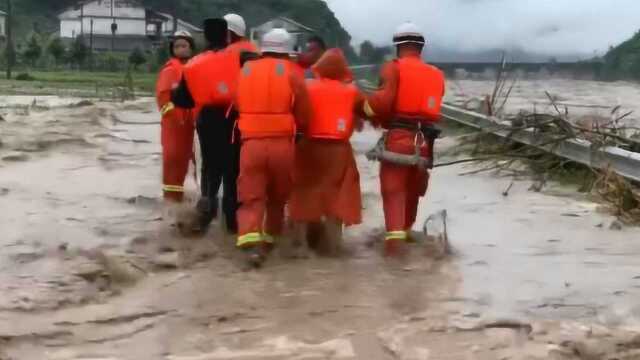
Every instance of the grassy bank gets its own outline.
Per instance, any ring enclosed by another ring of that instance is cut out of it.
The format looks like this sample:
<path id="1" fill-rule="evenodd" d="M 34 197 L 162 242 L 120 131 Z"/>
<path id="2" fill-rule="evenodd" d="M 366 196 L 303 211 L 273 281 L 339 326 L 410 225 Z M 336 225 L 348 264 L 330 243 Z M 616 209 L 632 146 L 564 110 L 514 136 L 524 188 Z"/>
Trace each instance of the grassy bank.
<path id="1" fill-rule="evenodd" d="M 28 80 L 16 80 L 25 72 L 17 72 L 12 80 L 0 79 L 0 94 L 9 95 L 48 95 L 71 96 L 104 98 L 117 97 L 132 89 L 136 95 L 143 96 L 153 94 L 156 80 L 156 74 L 137 72 L 132 72 L 130 81 L 125 72 L 98 72 L 76 71 L 34 71 L 28 73 Z"/>

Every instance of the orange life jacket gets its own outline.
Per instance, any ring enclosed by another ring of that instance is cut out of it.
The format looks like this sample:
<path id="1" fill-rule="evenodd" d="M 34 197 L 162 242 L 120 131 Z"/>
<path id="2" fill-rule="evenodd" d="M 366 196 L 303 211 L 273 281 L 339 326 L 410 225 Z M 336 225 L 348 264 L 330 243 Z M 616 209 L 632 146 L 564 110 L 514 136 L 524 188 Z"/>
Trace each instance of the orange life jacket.
<path id="1" fill-rule="evenodd" d="M 238 126 L 243 138 L 286 137 L 293 136 L 295 132 L 295 119 L 292 113 L 294 95 L 290 80 L 292 68 L 291 63 L 286 60 L 271 58 L 263 58 L 258 60 L 246 62 L 240 74 L 238 83 L 237 106 L 239 114 Z"/>
<path id="2" fill-rule="evenodd" d="M 424 63 L 419 57 L 408 57 L 396 60 L 397 67 L 399 72 L 399 82 L 395 108 L 396 115 L 402 117 L 413 118 L 424 121 L 434 122 L 439 120 L 441 112 L 442 99 L 444 95 L 444 75 L 439 69 L 431 65 Z"/>
<path id="3" fill-rule="evenodd" d="M 259 51 L 257 47 L 251 42 L 247 40 L 243 40 L 239 41 L 229 45 L 226 49 L 229 51 L 234 52 L 240 54 L 238 53 L 246 52 L 259 53 Z"/>
<path id="4" fill-rule="evenodd" d="M 222 51 L 207 51 L 192 59 L 184 68 L 184 77 L 187 83 L 189 90 L 197 108 L 201 108 L 206 106 L 227 107 L 231 105 L 236 89 L 237 74 L 241 66 L 234 55 L 230 52 Z"/>
<path id="5" fill-rule="evenodd" d="M 358 92 L 357 87 L 336 80 L 326 79 L 308 80 L 307 86 L 313 110 L 313 115 L 311 121 L 308 126 L 307 135 L 312 138 L 342 140 L 348 140 L 353 133 L 354 127 L 354 105 Z"/>

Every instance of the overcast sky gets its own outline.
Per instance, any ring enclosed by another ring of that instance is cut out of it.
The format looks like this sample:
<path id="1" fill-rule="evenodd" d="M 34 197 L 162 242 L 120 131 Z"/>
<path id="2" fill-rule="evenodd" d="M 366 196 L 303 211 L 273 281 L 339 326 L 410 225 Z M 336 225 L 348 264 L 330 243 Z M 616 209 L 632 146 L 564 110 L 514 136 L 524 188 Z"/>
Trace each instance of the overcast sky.
<path id="1" fill-rule="evenodd" d="M 464 50 L 478 50 L 492 48 L 506 48 L 518 46 L 530 51 L 554 54 L 580 53 L 591 54 L 595 51 L 602 53 L 611 45 L 615 45 L 628 38 L 640 28 L 640 0 L 326 0 L 344 26 L 353 35 L 355 44 L 369 38 L 377 43 L 388 42 L 395 28 L 399 23 L 410 20 L 418 24 L 430 39 L 439 45 Z"/>

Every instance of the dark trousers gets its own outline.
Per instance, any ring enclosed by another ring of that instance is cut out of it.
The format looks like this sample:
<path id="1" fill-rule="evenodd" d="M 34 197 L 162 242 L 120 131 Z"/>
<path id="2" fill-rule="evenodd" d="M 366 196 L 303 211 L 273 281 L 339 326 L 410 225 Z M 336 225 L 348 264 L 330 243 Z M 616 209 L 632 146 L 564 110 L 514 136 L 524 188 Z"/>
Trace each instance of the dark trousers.
<path id="1" fill-rule="evenodd" d="M 201 189 L 202 197 L 198 204 L 198 208 L 203 216 L 203 225 L 207 226 L 218 214 L 218 200 L 217 195 L 222 184 L 223 192 L 222 210 L 225 216 L 227 229 L 233 233 L 237 233 L 237 219 L 236 214 L 238 207 L 237 179 L 239 174 L 240 144 L 239 134 L 234 135 L 234 124 L 238 114 L 233 111 L 227 119 L 226 109 L 216 108 L 203 108 L 197 122 L 197 128 L 202 156 L 201 181 Z"/>

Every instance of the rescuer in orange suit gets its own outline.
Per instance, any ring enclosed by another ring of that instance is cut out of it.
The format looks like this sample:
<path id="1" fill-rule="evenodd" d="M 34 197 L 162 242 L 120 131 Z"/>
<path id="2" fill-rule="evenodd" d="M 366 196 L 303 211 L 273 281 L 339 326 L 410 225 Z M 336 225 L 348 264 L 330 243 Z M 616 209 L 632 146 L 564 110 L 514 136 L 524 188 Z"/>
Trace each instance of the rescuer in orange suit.
<path id="1" fill-rule="evenodd" d="M 184 195 L 184 183 L 188 170 L 190 161 L 193 157 L 193 146 L 195 127 L 195 122 L 192 110 L 176 107 L 171 100 L 171 93 L 179 84 L 181 80 L 184 66 L 191 57 L 195 49 L 193 36 L 184 30 L 175 33 L 169 45 L 171 58 L 164 66 L 159 75 L 156 88 L 157 103 L 162 116 L 161 125 L 161 139 L 163 159 L 163 193 L 166 200 L 177 202 L 182 202 Z"/>
<path id="2" fill-rule="evenodd" d="M 236 105 L 240 114 L 238 124 L 242 139 L 238 192 L 241 205 L 238 212 L 239 230 L 237 246 L 246 252 L 249 264 L 256 267 L 261 266 L 271 248 L 279 237 L 283 234 L 285 205 L 289 199 L 291 190 L 295 151 L 294 140 L 297 128 L 304 128 L 310 116 L 311 111 L 308 94 L 303 78 L 292 69 L 294 65 L 290 60 L 292 39 L 285 29 L 274 29 L 263 36 L 261 43 L 262 56 L 258 59 L 246 62 L 239 75 Z"/>
<path id="3" fill-rule="evenodd" d="M 231 13 L 224 16 L 224 18 L 228 25 L 228 40 L 229 44 L 227 49 L 235 52 L 239 55 L 245 52 L 249 53 L 258 54 L 259 52 L 258 48 L 250 41 L 246 37 L 246 24 L 244 18 L 236 14 Z"/>
<path id="4" fill-rule="evenodd" d="M 321 37 L 317 36 L 312 36 L 307 40 L 305 50 L 299 54 L 296 64 L 297 65 L 296 70 L 301 72 L 305 79 L 311 79 L 315 77 L 312 70 L 312 66 L 323 56 L 327 49 L 326 43 Z"/>
<path id="5" fill-rule="evenodd" d="M 227 24 L 224 19 L 209 19 L 204 22 L 205 37 L 208 43 L 208 49 L 194 58 L 185 66 L 181 83 L 173 94 L 173 101 L 176 105 L 187 108 L 194 108 L 197 115 L 197 128 L 202 156 L 201 197 L 197 207 L 200 214 L 200 230 L 204 231 L 218 213 L 217 195 L 221 184 L 223 184 L 223 207 L 227 229 L 231 233 L 235 233 L 237 229 L 236 213 L 237 209 L 237 189 L 236 184 L 238 172 L 239 146 L 234 141 L 234 120 L 230 115 L 240 64 L 236 54 L 226 50 L 228 36 Z"/>
<path id="6" fill-rule="evenodd" d="M 405 23 L 398 28 L 393 40 L 397 48 L 397 59 L 385 64 L 381 72 L 381 88 L 370 97 L 365 107 L 367 114 L 377 120 L 387 132 L 384 138 L 384 153 L 381 159 L 380 177 L 386 225 L 385 252 L 386 256 L 395 256 L 403 253 L 410 231 L 416 220 L 419 199 L 426 194 L 433 155 L 433 142 L 438 133 L 432 125 L 440 121 L 442 100 L 445 90 L 445 79 L 443 73 L 435 67 L 427 64 L 422 60 L 422 53 L 425 43 L 425 37 L 413 23 Z"/>
<path id="7" fill-rule="evenodd" d="M 302 251 L 306 251 L 308 231 L 308 224 L 320 223 L 325 219 L 326 234 L 324 237 L 325 249 L 331 255 L 337 255 L 341 247 L 343 224 L 348 226 L 361 223 L 361 196 L 359 176 L 350 139 L 363 112 L 364 98 L 352 82 L 353 77 L 343 53 L 340 49 L 329 49 L 311 68 L 316 78 L 307 82 L 313 113 L 305 132 L 304 138 L 297 146 L 294 178 L 295 182 L 289 206 L 291 219 L 296 223 L 296 240 Z"/>

